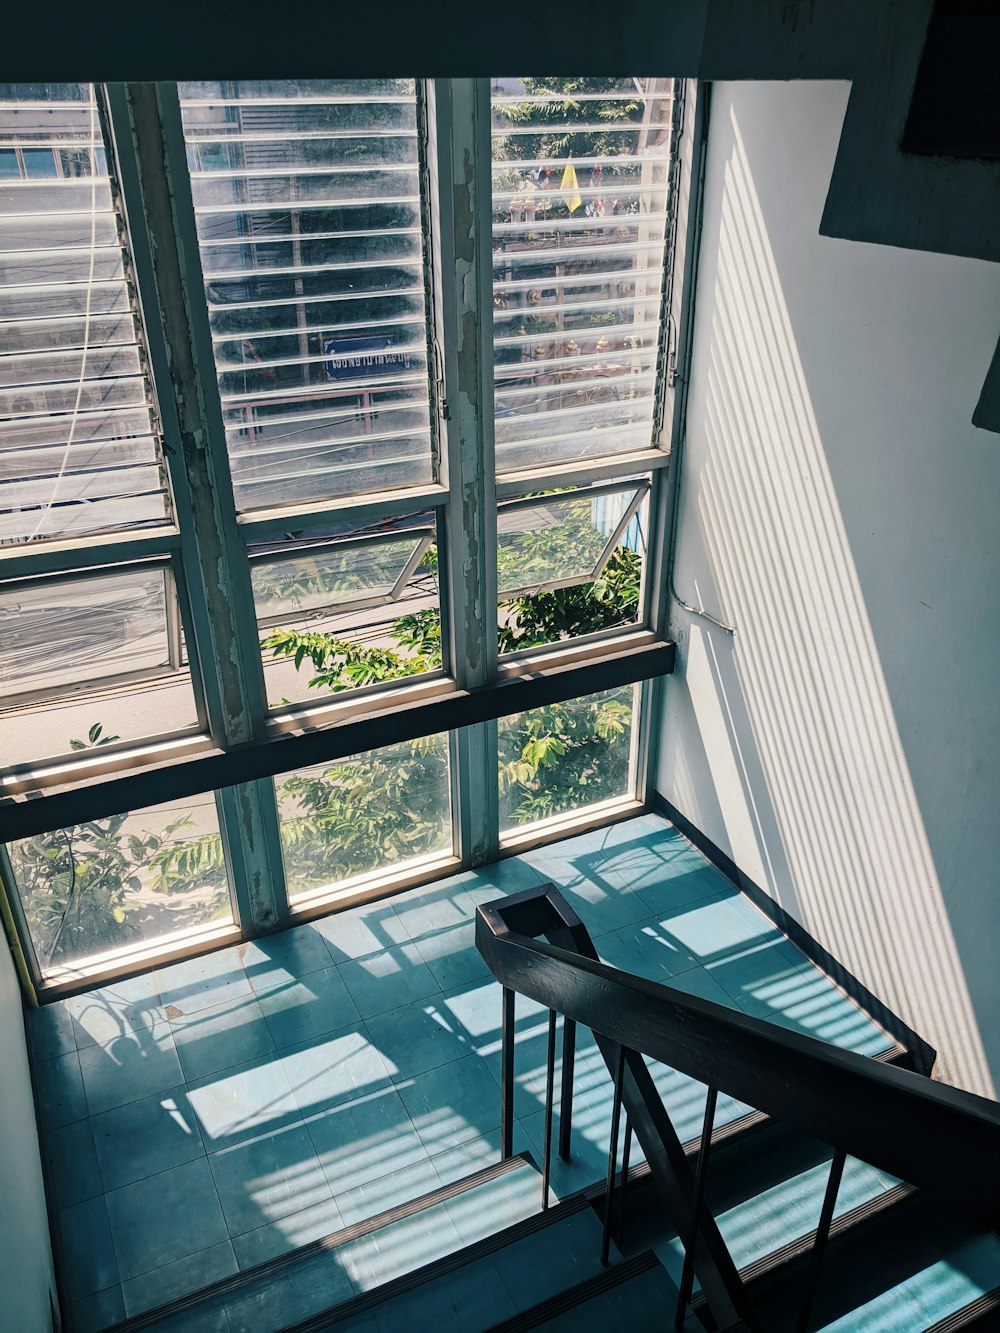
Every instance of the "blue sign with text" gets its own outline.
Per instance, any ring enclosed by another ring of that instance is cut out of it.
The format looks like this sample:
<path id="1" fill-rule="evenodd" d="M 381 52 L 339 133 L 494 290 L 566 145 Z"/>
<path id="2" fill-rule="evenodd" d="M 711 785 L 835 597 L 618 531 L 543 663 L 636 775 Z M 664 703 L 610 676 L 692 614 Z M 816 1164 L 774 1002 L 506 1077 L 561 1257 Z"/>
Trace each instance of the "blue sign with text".
<path id="1" fill-rule="evenodd" d="M 338 381 L 382 377 L 387 370 L 409 370 L 411 365 L 410 354 L 395 347 L 391 341 L 383 337 L 328 339 L 324 344 L 327 378 L 331 381 Z"/>

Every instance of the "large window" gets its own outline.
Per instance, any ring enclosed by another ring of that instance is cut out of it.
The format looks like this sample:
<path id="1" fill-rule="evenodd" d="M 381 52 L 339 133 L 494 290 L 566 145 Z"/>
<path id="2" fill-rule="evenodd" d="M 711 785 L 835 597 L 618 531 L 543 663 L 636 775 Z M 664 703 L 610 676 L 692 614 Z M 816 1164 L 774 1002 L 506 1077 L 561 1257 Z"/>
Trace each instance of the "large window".
<path id="1" fill-rule="evenodd" d="M 594 78 L 388 79 L 0 87 L 0 790 L 33 811 L 29 836 L 11 815 L 0 870 L 35 982 L 55 991 L 370 896 L 562 832 L 570 820 L 611 818 L 639 804 L 650 690 L 636 675 L 537 707 L 504 706 L 505 688 L 615 662 L 656 639 L 663 477 L 679 95 L 672 79 Z M 219 788 L 150 808 L 141 784 L 146 767 L 197 774 L 212 755 L 254 755 Z M 297 737 L 359 736 L 355 751 L 296 764 Z M 429 710 L 476 697 L 496 700 L 464 722 L 420 727 Z"/>

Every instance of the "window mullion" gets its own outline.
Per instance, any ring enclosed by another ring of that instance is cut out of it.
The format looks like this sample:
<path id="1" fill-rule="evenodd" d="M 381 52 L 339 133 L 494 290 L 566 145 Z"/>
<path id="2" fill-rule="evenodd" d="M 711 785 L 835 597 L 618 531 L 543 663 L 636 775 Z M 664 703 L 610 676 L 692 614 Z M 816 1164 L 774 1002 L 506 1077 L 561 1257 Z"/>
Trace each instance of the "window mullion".
<path id="1" fill-rule="evenodd" d="M 215 372 L 177 90 L 174 84 L 111 84 L 107 90 L 123 192 L 131 209 L 136 275 L 146 311 L 159 309 L 159 320 L 149 320 L 148 337 L 154 380 L 158 385 L 166 450 L 181 534 L 181 557 L 192 608 L 194 639 L 188 653 L 196 654 L 205 691 L 210 733 L 223 749 L 259 738 L 265 733 L 266 700 L 246 550 L 237 524 L 222 412 Z M 275 927 L 287 915 L 273 787 L 260 781 L 224 794 L 221 804 L 242 928 L 250 934 Z"/>
<path id="2" fill-rule="evenodd" d="M 493 419 L 493 393 L 490 108 L 489 81 L 482 79 L 441 79 L 430 84 L 431 175 L 436 184 L 433 268 L 438 282 L 437 337 L 443 382 L 440 402 L 449 502 L 446 585 L 448 594 L 448 663 L 460 688 L 475 688 L 495 683 L 497 676 L 496 592 L 496 501 Z M 466 728 L 455 740 L 455 760 L 460 817 L 461 856 L 468 865 L 492 860 L 499 846 L 495 723 Z"/>

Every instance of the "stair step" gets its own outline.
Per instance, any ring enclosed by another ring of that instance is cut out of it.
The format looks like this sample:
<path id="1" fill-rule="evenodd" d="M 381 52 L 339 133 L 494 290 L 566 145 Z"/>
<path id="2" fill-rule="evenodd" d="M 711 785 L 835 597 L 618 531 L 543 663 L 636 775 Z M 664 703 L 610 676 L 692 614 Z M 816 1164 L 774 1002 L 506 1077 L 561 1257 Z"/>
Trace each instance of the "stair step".
<path id="1" fill-rule="evenodd" d="M 373 1290 L 498 1231 L 507 1229 L 536 1215 L 541 1207 L 541 1178 L 529 1154 L 521 1154 L 329 1234 L 113 1326 L 109 1333 L 130 1333 L 142 1329 L 230 1329 L 235 1333 L 267 1333 Z"/>
<path id="2" fill-rule="evenodd" d="M 603 1330 L 615 1326 L 631 1330 L 652 1329 L 662 1330 L 665 1326 L 665 1315 L 676 1304 L 677 1292 L 652 1251 L 645 1251 L 595 1275 L 517 1315 L 491 1326 L 488 1333 L 521 1333 L 541 1327 L 554 1330 Z"/>
<path id="3" fill-rule="evenodd" d="M 899 1203 L 881 1213 L 869 1214 L 863 1222 L 830 1238 L 815 1300 L 812 1327 L 830 1333 L 899 1333 L 930 1329 L 945 1320 L 943 1329 L 965 1328 L 968 1309 L 992 1292 L 1000 1305 L 1000 1239 L 970 1221 L 946 1213 L 936 1201 L 912 1192 Z M 751 1293 L 766 1328 L 782 1333 L 795 1327 L 795 1292 L 801 1291 L 806 1271 L 803 1263 L 798 1271 L 780 1270 L 767 1273 Z"/>
<path id="4" fill-rule="evenodd" d="M 516 1317 L 585 1280 L 607 1272 L 600 1265 L 601 1226 L 583 1198 L 562 1202 L 548 1211 L 398 1280 L 332 1307 L 314 1318 L 282 1329 L 282 1333 L 317 1333 L 326 1328 L 361 1333 L 398 1333 L 398 1329 L 460 1328 L 463 1333 L 483 1333 L 500 1319 Z"/>

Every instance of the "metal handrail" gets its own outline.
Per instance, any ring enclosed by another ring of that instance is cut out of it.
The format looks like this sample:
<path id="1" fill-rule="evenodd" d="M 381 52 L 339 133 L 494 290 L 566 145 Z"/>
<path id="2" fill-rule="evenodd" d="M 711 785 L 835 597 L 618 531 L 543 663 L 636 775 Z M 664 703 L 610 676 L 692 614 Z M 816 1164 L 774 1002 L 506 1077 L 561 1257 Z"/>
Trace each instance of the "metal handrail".
<path id="1" fill-rule="evenodd" d="M 658 1185 L 671 1206 L 680 1236 L 690 1239 L 691 1261 L 711 1306 L 724 1324 L 755 1325 L 737 1272 L 713 1220 L 701 1204 L 701 1181 L 695 1181 L 641 1056 L 649 1056 L 709 1086 L 711 1097 L 721 1091 L 834 1148 L 834 1168 L 848 1153 L 940 1198 L 988 1227 L 1000 1228 L 1000 1104 L 873 1060 L 601 963 L 585 926 L 553 885 L 543 885 L 477 908 L 476 946 L 504 990 L 503 1118 L 505 1151 L 512 1151 L 514 994 L 523 994 L 564 1017 L 564 1040 L 571 1056 L 563 1071 L 560 1154 L 569 1155 L 573 1038 L 576 1022 L 591 1028 L 611 1073 L 624 1066 L 624 1078 L 616 1077 L 616 1121 L 620 1097 Z M 822 1212 L 832 1214 L 840 1176 L 833 1170 Z M 610 1221 L 615 1157 L 610 1158 L 605 1220 Z M 806 1328 L 815 1282 L 812 1276 L 799 1328 Z M 827 1236 L 818 1233 L 815 1268 Z M 554 1038 L 549 1040 L 549 1064 L 554 1062 Z M 549 1070 L 547 1100 L 551 1102 L 552 1074 Z"/>

